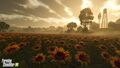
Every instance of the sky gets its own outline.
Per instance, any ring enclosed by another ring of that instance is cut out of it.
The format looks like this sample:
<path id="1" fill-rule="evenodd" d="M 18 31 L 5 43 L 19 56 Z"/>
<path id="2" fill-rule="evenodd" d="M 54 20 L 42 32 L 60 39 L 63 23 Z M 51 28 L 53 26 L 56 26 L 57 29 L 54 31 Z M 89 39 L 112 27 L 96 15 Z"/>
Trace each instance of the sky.
<path id="1" fill-rule="evenodd" d="M 97 17 L 100 12 L 102 13 L 102 10 L 105 8 L 109 9 L 108 10 L 108 20 L 111 21 L 115 21 L 120 18 L 120 0 L 0 0 L 0 20 L 6 22 L 12 26 L 22 27 L 26 27 L 30 26 L 35 27 L 40 27 L 57 26 L 61 26 L 65 25 L 70 22 L 76 22 L 79 26 L 80 24 L 80 22 L 78 17 L 80 13 L 81 10 L 88 7 L 91 8 L 92 11 L 94 16 L 94 21 L 98 21 Z"/>

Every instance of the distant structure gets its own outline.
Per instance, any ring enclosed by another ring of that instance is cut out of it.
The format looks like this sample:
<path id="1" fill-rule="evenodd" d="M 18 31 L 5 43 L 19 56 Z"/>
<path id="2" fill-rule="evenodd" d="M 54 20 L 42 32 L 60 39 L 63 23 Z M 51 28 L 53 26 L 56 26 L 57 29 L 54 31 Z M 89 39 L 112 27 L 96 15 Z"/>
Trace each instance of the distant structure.
<path id="1" fill-rule="evenodd" d="M 98 20 L 99 26 L 101 29 L 101 13 L 98 14 Z"/>
<path id="2" fill-rule="evenodd" d="M 101 13 L 99 13 L 98 17 L 100 25 L 100 28 L 108 28 L 108 20 L 107 13 L 107 9 L 106 8 L 104 9 L 103 10 L 102 22 L 101 19 Z"/>

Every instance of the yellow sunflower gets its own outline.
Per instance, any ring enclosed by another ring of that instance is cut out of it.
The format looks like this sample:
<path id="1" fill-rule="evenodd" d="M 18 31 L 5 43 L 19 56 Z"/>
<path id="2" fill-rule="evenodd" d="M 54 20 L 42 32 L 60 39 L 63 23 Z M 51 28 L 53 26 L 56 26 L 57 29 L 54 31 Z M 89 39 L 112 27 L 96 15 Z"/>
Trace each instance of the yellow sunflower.
<path id="1" fill-rule="evenodd" d="M 41 49 L 41 45 L 35 45 L 31 48 L 35 51 L 37 51 Z"/>
<path id="2" fill-rule="evenodd" d="M 44 55 L 41 53 L 38 54 L 34 57 L 33 57 L 32 61 L 33 59 L 33 63 L 35 63 L 44 62 L 45 60 L 45 55 Z"/>
<path id="3" fill-rule="evenodd" d="M 90 63 L 90 59 L 89 55 L 82 51 L 80 51 L 75 55 L 75 59 L 83 65 L 84 64 L 88 65 L 86 64 Z"/>
<path id="4" fill-rule="evenodd" d="M 21 48 L 17 45 L 10 45 L 12 46 L 7 46 L 4 50 L 3 48 L 3 52 L 7 55 L 7 54 L 11 54 L 19 50 Z"/>
<path id="5" fill-rule="evenodd" d="M 116 49 L 115 52 L 116 54 L 120 56 L 120 50 Z"/>
<path id="6" fill-rule="evenodd" d="M 69 59 L 70 57 L 70 55 L 68 51 L 66 51 L 61 47 L 57 47 L 55 51 L 50 54 L 50 58 L 51 57 L 53 61 L 58 62 L 63 62 Z"/>
<path id="7" fill-rule="evenodd" d="M 111 62 L 113 68 L 120 68 L 120 57 L 112 57 Z"/>
<path id="8" fill-rule="evenodd" d="M 104 45 L 99 45 L 98 48 L 102 51 L 107 51 L 107 47 Z"/>
<path id="9" fill-rule="evenodd" d="M 58 48 L 55 46 L 49 46 L 48 49 L 48 53 L 52 53 Z"/>
<path id="10" fill-rule="evenodd" d="M 77 44 L 74 46 L 75 49 L 79 51 L 84 49 L 85 48 L 81 45 Z"/>
<path id="11" fill-rule="evenodd" d="M 23 48 L 27 45 L 26 42 L 21 42 L 20 44 L 19 42 L 19 47 L 22 48 Z"/>
<path id="12" fill-rule="evenodd" d="M 108 61 L 111 59 L 111 55 L 107 52 L 106 53 L 105 51 L 101 53 L 102 58 Z"/>

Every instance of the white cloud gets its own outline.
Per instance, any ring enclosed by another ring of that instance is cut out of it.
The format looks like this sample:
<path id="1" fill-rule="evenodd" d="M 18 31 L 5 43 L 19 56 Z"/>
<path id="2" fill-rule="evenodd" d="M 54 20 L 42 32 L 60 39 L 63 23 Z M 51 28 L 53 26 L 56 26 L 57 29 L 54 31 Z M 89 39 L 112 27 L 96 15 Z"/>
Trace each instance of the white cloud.
<path id="1" fill-rule="evenodd" d="M 10 15 L 6 14 L 0 14 L 0 19 L 8 20 L 12 20 L 21 19 L 21 21 L 24 20 L 28 20 L 34 23 L 34 22 L 38 22 L 43 21 L 49 23 L 55 24 L 56 22 L 56 26 L 59 25 L 65 25 L 70 22 L 77 22 L 75 23 L 79 24 L 79 19 L 75 18 L 76 17 L 66 18 L 55 18 L 51 17 L 47 18 L 43 18 L 32 15 L 27 16 L 23 15 L 15 14 L 8 14 Z"/>
<path id="2" fill-rule="evenodd" d="M 24 15 L 14 14 L 0 14 L 0 19 L 9 20 L 11 20 L 19 18 L 25 18 L 25 16 Z"/>
<path id="3" fill-rule="evenodd" d="M 70 9 L 70 8 L 65 5 L 60 1 L 62 0 L 55 0 L 57 3 L 64 7 L 64 11 L 70 16 L 73 16 L 73 13 Z"/>
<path id="4" fill-rule="evenodd" d="M 15 9 L 12 10 L 15 12 L 20 13 L 25 13 L 21 10 Z"/>
<path id="5" fill-rule="evenodd" d="M 48 23 L 53 23 L 54 24 L 55 22 L 57 27 L 58 25 L 61 26 L 65 25 L 70 22 L 74 22 L 78 24 L 79 26 L 80 22 L 79 19 L 75 17 L 68 18 L 64 18 L 58 19 L 60 18 L 54 18 L 50 17 L 48 18 L 44 18 L 32 16 L 31 18 L 28 18 L 34 21 L 35 22 L 44 21 Z"/>
<path id="6" fill-rule="evenodd" d="M 54 14 L 59 17 L 63 17 L 62 16 L 52 9 L 47 5 L 42 2 L 38 0 L 28 0 L 26 4 L 19 4 L 19 6 L 21 6 L 25 8 L 32 8 L 33 9 L 38 7 L 41 6 L 47 9 L 48 9 L 49 12 Z"/>

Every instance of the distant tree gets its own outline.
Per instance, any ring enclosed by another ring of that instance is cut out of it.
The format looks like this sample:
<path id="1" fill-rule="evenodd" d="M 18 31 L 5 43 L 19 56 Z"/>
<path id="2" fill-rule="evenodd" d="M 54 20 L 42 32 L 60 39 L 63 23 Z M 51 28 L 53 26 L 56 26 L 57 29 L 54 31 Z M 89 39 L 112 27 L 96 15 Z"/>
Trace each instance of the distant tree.
<path id="1" fill-rule="evenodd" d="M 93 14 L 90 8 L 87 8 L 83 9 L 80 13 L 79 17 L 81 24 L 83 27 L 83 31 L 88 31 L 88 29 L 87 25 L 89 25 L 93 22 L 92 21 L 94 18 Z"/>
<path id="2" fill-rule="evenodd" d="M 77 24 L 73 22 L 71 22 L 67 24 L 67 28 L 68 28 L 67 32 L 74 32 L 75 30 L 73 29 L 77 27 Z"/>
<path id="3" fill-rule="evenodd" d="M 80 25 L 77 29 L 77 32 L 81 32 L 82 31 L 82 27 Z"/>
<path id="4" fill-rule="evenodd" d="M 48 29 L 49 30 L 54 32 L 56 29 L 56 27 L 54 26 L 49 26 Z"/>
<path id="5" fill-rule="evenodd" d="M 115 25 L 115 22 L 111 21 L 110 21 L 108 25 L 109 26 Z"/>
<path id="6" fill-rule="evenodd" d="M 33 27 L 29 26 L 28 25 L 28 29 L 31 29 Z"/>
<path id="7" fill-rule="evenodd" d="M 0 32 L 3 32 L 7 30 L 10 26 L 10 25 L 5 22 L 0 22 Z"/>
<path id="8" fill-rule="evenodd" d="M 120 24 L 120 19 L 117 19 L 119 20 L 115 20 L 117 21 L 115 22 Z"/>
<path id="9" fill-rule="evenodd" d="M 110 29 L 119 30 L 120 28 L 120 24 L 115 22 L 110 21 L 108 25 Z"/>
<path id="10" fill-rule="evenodd" d="M 61 34 L 64 30 L 64 28 L 60 26 L 58 26 L 56 30 L 57 32 L 61 32 Z"/>
<path id="11" fill-rule="evenodd" d="M 111 28 L 115 28 L 116 24 L 117 26 L 116 22 L 110 21 L 108 25 L 110 29 Z"/>
<path id="12" fill-rule="evenodd" d="M 28 26 L 26 29 L 26 32 L 34 32 L 32 26 Z"/>
<path id="13" fill-rule="evenodd" d="M 93 22 L 90 27 L 93 31 L 94 30 L 99 29 L 99 24 L 95 22 Z"/>

